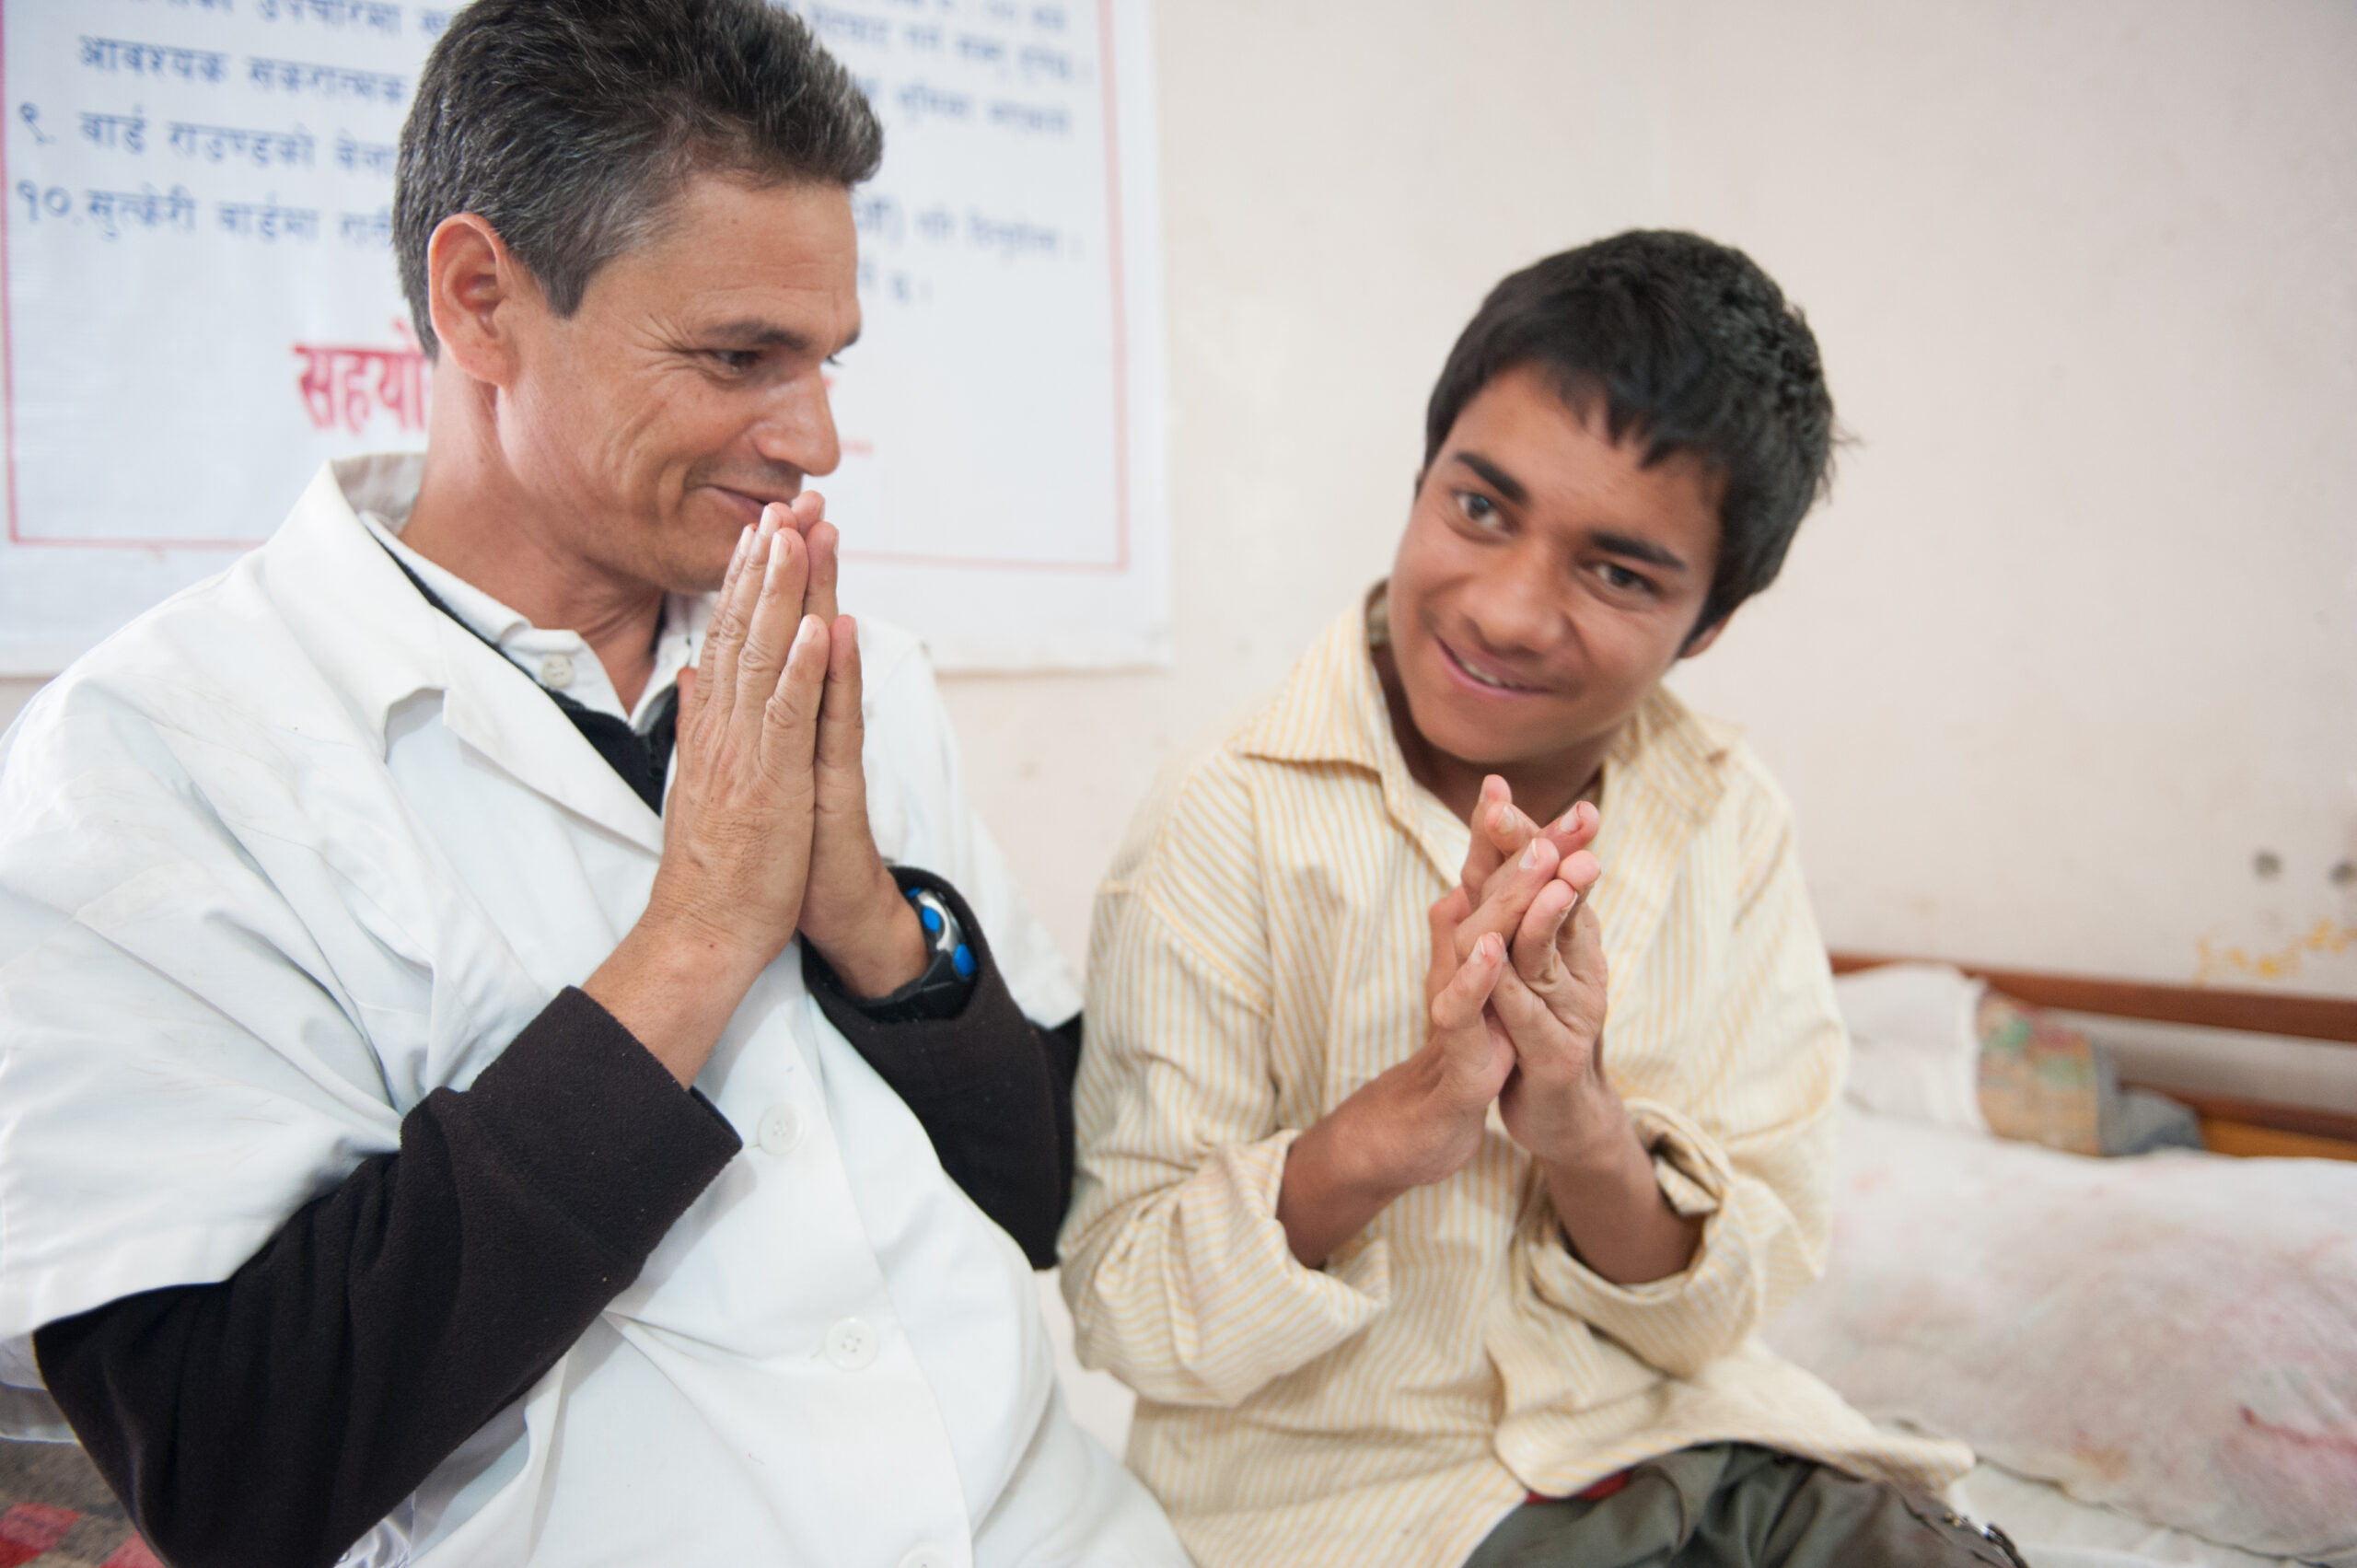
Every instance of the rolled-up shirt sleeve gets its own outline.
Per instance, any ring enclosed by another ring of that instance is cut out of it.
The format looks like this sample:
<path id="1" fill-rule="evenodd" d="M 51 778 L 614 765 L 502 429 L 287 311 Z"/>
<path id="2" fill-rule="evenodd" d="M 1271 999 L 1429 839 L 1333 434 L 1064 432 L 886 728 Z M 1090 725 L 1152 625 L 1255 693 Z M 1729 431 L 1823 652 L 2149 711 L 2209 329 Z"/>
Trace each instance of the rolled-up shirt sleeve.
<path id="1" fill-rule="evenodd" d="M 1823 1270 L 1828 1241 L 1832 1128 L 1845 1046 L 1827 966 L 1786 819 L 1765 812 L 1753 835 L 1747 884 L 1714 984 L 1689 1028 L 1690 1051 L 1681 1059 L 1687 1082 L 1707 1086 L 1678 1108 L 1648 1096 L 1643 1085 L 1620 1086 L 1636 1135 L 1653 1155 L 1657 1181 L 1673 1210 L 1703 1224 L 1695 1255 L 1679 1273 L 1637 1285 L 1618 1285 L 1584 1266 L 1551 1215 L 1520 1243 L 1539 1300 L 1616 1339 L 1649 1364 L 1682 1376 L 1736 1348 Z M 1604 1060 L 1611 1064 L 1608 1025 Z"/>
<path id="2" fill-rule="evenodd" d="M 1271 993 L 1247 802 L 1215 778 L 1191 784 L 1149 853 L 1125 855 L 1099 896 L 1093 935 L 1087 1045 L 1075 1099 L 1083 1137 L 1074 1209 L 1064 1229 L 1062 1279 L 1083 1365 L 1109 1369 L 1146 1398 L 1172 1404 L 1231 1406 L 1362 1331 L 1390 1300 L 1387 1249 L 1377 1239 L 1316 1271 L 1295 1260 L 1275 1213 L 1288 1152 L 1300 1129 L 1282 1126 L 1269 1056 Z"/>

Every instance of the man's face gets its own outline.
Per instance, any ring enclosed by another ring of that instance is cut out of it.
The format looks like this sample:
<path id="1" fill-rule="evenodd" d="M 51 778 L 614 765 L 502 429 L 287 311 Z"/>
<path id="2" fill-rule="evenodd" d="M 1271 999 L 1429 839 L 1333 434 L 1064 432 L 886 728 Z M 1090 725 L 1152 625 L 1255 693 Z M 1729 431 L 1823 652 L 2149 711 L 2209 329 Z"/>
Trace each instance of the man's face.
<path id="1" fill-rule="evenodd" d="M 791 499 L 807 475 L 830 473 L 840 459 L 823 366 L 858 333 L 855 235 L 847 191 L 832 185 L 758 186 L 726 175 L 693 177 L 654 238 L 622 252 L 594 273 L 573 318 L 530 311 L 519 330 L 519 375 L 500 407 L 503 444 L 526 488 L 569 533 L 566 544 L 610 574 L 681 592 L 719 585 L 742 528 L 757 520 L 764 503 Z"/>
<path id="2" fill-rule="evenodd" d="M 1493 379 L 1467 404 L 1422 481 L 1391 575 L 1388 598 L 1394 659 L 1413 723 L 1427 744 L 1461 761 L 1488 769 L 1547 768 L 1556 759 L 1585 754 L 1620 726 L 1679 656 L 1710 587 L 1718 548 L 1717 489 L 1699 464 L 1681 456 L 1646 469 L 1641 445 L 1609 441 L 1599 405 L 1592 419 L 1573 411 L 1540 372 L 1516 367 Z"/>

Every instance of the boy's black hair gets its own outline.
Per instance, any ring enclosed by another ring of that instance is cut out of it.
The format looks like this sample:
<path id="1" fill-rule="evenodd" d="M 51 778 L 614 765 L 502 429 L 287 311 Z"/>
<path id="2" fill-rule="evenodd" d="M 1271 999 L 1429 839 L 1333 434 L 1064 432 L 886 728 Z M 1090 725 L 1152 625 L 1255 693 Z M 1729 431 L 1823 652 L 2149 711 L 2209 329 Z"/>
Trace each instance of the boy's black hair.
<path id="1" fill-rule="evenodd" d="M 882 131 L 861 89 L 797 17 L 761 0 L 477 0 L 458 12 L 430 54 L 401 137 L 394 202 L 394 248 L 418 338 L 430 357 L 437 349 L 427 308 L 426 247 L 436 226 L 448 215 L 470 211 L 485 218 L 539 284 L 558 317 L 573 315 L 593 273 L 624 250 L 654 237 L 691 174 L 727 171 L 764 182 L 822 182 L 849 187 L 872 177 L 882 157 Z"/>
<path id="2" fill-rule="evenodd" d="M 1452 349 L 1427 406 L 1427 470 L 1468 402 L 1500 374 L 1526 365 L 1550 375 L 1568 405 L 1604 408 L 1609 437 L 1642 441 L 1646 466 L 1682 453 L 1693 455 L 1720 485 L 1720 547 L 1712 586 L 1692 634 L 1716 625 L 1775 578 L 1802 517 L 1828 484 L 1834 415 L 1815 336 L 1772 280 L 1741 251 L 1684 231 L 1631 231 L 1548 258 L 1506 278 L 1494 288 Z"/>

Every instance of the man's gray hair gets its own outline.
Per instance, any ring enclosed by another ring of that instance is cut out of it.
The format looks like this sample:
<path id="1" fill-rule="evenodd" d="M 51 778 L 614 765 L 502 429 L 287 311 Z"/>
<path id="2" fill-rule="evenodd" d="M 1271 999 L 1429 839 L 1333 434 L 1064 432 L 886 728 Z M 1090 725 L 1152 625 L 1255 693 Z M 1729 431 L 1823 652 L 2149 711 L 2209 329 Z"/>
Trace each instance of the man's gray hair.
<path id="1" fill-rule="evenodd" d="M 427 247 L 435 227 L 453 214 L 474 213 L 487 221 L 538 283 L 558 316 L 573 315 L 598 268 L 653 234 L 692 174 L 726 171 L 765 182 L 853 185 L 873 176 L 882 157 L 881 126 L 851 76 L 791 14 L 758 0 L 476 0 L 455 17 L 429 56 L 401 135 L 394 202 L 394 240 L 402 286 L 420 342 L 430 357 L 439 352 L 428 310 Z"/>

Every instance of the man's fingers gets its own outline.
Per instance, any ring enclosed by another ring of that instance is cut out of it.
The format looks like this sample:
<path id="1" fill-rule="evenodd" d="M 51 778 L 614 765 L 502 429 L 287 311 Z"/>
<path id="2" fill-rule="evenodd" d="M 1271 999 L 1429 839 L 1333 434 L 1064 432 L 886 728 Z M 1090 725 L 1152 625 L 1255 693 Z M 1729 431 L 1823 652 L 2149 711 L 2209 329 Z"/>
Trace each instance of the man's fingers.
<path id="1" fill-rule="evenodd" d="M 707 623 L 700 659 L 702 704 L 719 722 L 725 722 L 734 700 L 737 665 L 749 616 L 750 595 L 757 591 L 760 575 L 767 557 L 768 531 L 759 527 L 747 528 L 740 537 L 738 549 Z"/>
<path id="2" fill-rule="evenodd" d="M 830 639 L 827 624 L 815 616 L 802 616 L 799 621 L 773 691 L 764 703 L 760 751 L 762 765 L 772 779 L 790 787 L 795 780 L 807 781 L 811 775 L 819 715 L 827 673 Z"/>
<path id="3" fill-rule="evenodd" d="M 838 617 L 837 583 L 839 567 L 840 534 L 832 523 L 821 519 L 804 530 L 810 559 L 808 587 L 806 592 L 806 610 L 832 624 Z"/>
<path id="4" fill-rule="evenodd" d="M 818 491 L 804 491 L 788 503 L 771 502 L 763 510 L 763 524 L 794 530 L 803 539 L 810 560 L 805 610 L 831 623 L 838 612 L 836 591 L 840 538 L 837 528 L 825 519 L 825 499 Z"/>
<path id="5" fill-rule="evenodd" d="M 864 802 L 862 676 L 856 621 L 850 616 L 833 618 L 829 639 L 829 654 L 817 742 L 817 764 L 822 773 L 843 779 L 858 790 L 857 798 Z"/>
<path id="6" fill-rule="evenodd" d="M 798 633 L 807 574 L 807 552 L 800 535 L 790 528 L 779 528 L 770 534 L 768 560 L 758 588 L 737 666 L 736 708 L 751 721 L 776 690 L 790 642 Z"/>

